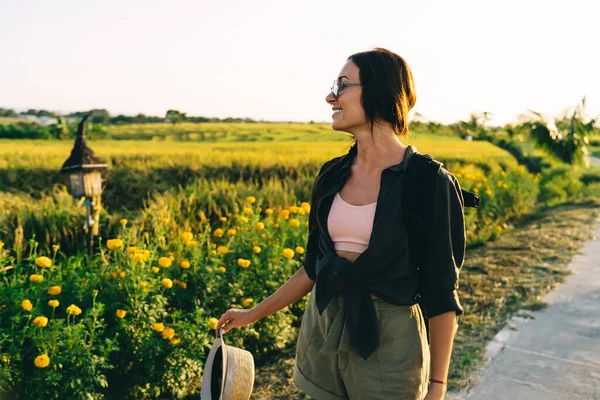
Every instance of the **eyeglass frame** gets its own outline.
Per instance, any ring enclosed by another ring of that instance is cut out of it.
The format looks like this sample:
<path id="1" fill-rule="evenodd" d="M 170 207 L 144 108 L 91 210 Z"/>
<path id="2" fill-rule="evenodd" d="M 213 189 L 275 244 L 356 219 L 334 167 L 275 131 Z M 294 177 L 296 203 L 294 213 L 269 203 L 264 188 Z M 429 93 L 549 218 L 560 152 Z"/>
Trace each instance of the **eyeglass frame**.
<path id="1" fill-rule="evenodd" d="M 333 95 L 335 100 L 337 100 L 341 92 L 344 88 L 344 86 L 359 86 L 363 85 L 359 82 L 355 82 L 343 81 L 341 79 L 337 79 L 333 81 L 333 85 L 330 89 Z M 336 87 L 337 85 L 337 94 L 335 90 L 334 92 L 334 87 Z"/>

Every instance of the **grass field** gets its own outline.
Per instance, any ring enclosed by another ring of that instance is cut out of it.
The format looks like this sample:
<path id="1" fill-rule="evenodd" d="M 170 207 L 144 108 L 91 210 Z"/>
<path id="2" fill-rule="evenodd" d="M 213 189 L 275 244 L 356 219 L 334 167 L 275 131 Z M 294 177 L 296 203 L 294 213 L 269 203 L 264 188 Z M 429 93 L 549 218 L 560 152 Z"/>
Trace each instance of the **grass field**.
<path id="1" fill-rule="evenodd" d="M 31 299 L 35 316 L 52 315 L 47 330 L 26 329 L 26 343 L 0 334 L 0 348 L 12 363 L 8 368 L 0 362 L 0 387 L 4 368 L 10 369 L 22 391 L 48 397 L 64 386 L 79 390 L 76 380 L 88 379 L 81 390 L 100 391 L 89 378 L 106 379 L 113 394 L 146 393 L 147 389 L 175 396 L 196 391 L 201 367 L 214 336 L 214 319 L 229 307 L 244 308 L 256 304 L 274 292 L 300 267 L 307 238 L 306 215 L 310 208 L 310 185 L 323 161 L 348 152 L 346 136 L 336 131 L 329 140 L 320 140 L 320 129 L 279 131 L 282 141 L 251 141 L 252 131 L 213 133 L 228 138 L 216 144 L 171 132 L 165 126 L 164 139 L 147 140 L 150 133 L 120 132 L 119 136 L 146 140 L 91 140 L 91 148 L 111 166 L 104 174 L 103 205 L 108 207 L 101 220 L 103 254 L 85 261 L 82 239 L 82 209 L 61 186 L 67 181 L 58 171 L 72 149 L 73 141 L 0 140 L 0 240 L 0 272 L 8 279 L 0 282 L 0 303 L 10 305 L 0 311 L 0 333 L 22 330 L 28 315 L 22 300 Z M 459 179 L 463 188 L 481 194 L 481 208 L 464 210 L 469 250 L 461 275 L 460 297 L 465 308 L 452 357 L 450 387 L 464 387 L 483 359 L 483 346 L 518 307 L 538 307 L 537 296 L 565 276 L 558 262 L 564 263 L 588 232 L 584 229 L 594 217 L 594 203 L 546 222 L 528 226 L 510 239 L 515 223 L 538 208 L 539 176 L 530 173 L 508 153 L 483 140 L 470 142 L 451 135 L 414 134 L 402 141 L 441 160 Z M 256 394 L 266 398 L 298 398 L 295 387 L 265 362 L 290 373 L 288 349 L 293 348 L 294 335 L 307 298 L 251 326 L 229 332 L 229 344 L 252 351 L 258 363 Z M 47 307 L 47 286 L 32 284 L 30 273 L 45 273 L 48 284 L 62 286 L 61 307 L 54 312 Z M 48 384 L 44 370 L 32 369 L 33 359 L 48 352 L 54 387 Z M 73 330 L 64 327 L 70 317 L 63 306 L 73 303 L 84 309 Z M 55 255 L 56 268 L 39 270 L 37 255 Z M 152 328 L 158 320 L 177 333 L 174 340 Z M 107 325 L 95 334 L 87 330 L 99 316 Z M 86 360 L 105 358 L 107 365 L 76 364 L 73 359 Z M 108 250 L 110 238 L 124 239 L 121 248 Z M 71 336 L 68 341 L 51 341 L 51 337 Z M 68 349 L 69 342 L 90 344 Z M 91 292 L 100 287 L 97 304 Z M 53 245 L 61 245 L 57 257 Z M 264 124 L 261 138 L 270 125 Z M 551 210 L 545 215 L 557 217 Z"/>
<path id="2" fill-rule="evenodd" d="M 233 161 L 254 165 L 294 165 L 325 161 L 329 158 L 344 154 L 350 145 L 340 133 L 336 133 L 338 141 L 322 141 L 298 140 L 281 142 L 231 142 L 219 143 L 167 141 L 163 142 L 124 140 L 105 140 L 89 141 L 90 146 L 100 158 L 104 158 L 110 164 L 114 163 L 119 164 L 138 161 L 140 165 L 150 163 L 154 160 L 168 164 L 193 164 L 231 165 Z M 420 152 L 428 153 L 441 160 L 460 160 L 477 163 L 497 162 L 514 163 L 514 158 L 507 152 L 485 141 L 477 141 L 469 142 L 453 136 L 417 135 L 402 140 L 404 143 L 416 146 Z M 71 141 L 0 140 L 0 168 L 26 167 L 30 168 L 43 167 L 60 167 L 68 157 L 73 146 Z"/>

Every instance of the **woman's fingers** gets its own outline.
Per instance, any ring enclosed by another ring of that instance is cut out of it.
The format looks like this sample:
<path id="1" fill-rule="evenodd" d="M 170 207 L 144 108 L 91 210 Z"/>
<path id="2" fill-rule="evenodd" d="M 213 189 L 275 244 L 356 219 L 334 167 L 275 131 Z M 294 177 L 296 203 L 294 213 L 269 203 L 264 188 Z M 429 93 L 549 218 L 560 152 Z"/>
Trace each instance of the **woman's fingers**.
<path id="1" fill-rule="evenodd" d="M 229 320 L 230 316 L 229 310 L 222 315 L 217 324 L 216 330 L 217 336 L 218 338 L 220 335 L 220 328 L 225 325 L 226 325 Z M 225 328 L 224 329 L 224 333 L 225 333 L 229 330 Z"/>

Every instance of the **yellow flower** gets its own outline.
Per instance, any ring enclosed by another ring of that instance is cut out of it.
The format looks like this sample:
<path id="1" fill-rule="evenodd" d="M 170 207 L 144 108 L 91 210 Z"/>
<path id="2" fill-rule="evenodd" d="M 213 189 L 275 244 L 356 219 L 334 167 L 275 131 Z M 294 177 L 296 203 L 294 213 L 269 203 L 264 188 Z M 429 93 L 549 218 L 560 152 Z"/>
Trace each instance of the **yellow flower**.
<path id="1" fill-rule="evenodd" d="M 162 220 L 163 223 L 167 223 L 171 220 L 167 217 L 163 217 Z"/>
<path id="2" fill-rule="evenodd" d="M 33 306 L 30 300 L 26 299 L 27 300 L 23 300 L 21 304 L 23 309 L 27 311 L 31 311 L 33 307 Z"/>
<path id="3" fill-rule="evenodd" d="M 47 268 L 51 266 L 52 264 L 52 260 L 49 258 L 45 256 L 41 256 L 37 258 L 36 258 L 35 262 L 38 267 Z"/>
<path id="4" fill-rule="evenodd" d="M 5 244 L 3 241 L 0 241 L 0 249 L 2 249 Z"/>
<path id="5" fill-rule="evenodd" d="M 273 209 L 269 208 L 265 209 L 265 214 L 268 215 L 272 215 L 273 213 Z"/>
<path id="6" fill-rule="evenodd" d="M 251 261 L 250 260 L 242 259 L 244 258 L 239 258 L 237 262 L 240 267 L 246 268 L 250 265 Z"/>
<path id="7" fill-rule="evenodd" d="M 57 308 L 59 305 L 59 301 L 54 299 L 48 301 L 48 305 L 53 308 Z"/>
<path id="8" fill-rule="evenodd" d="M 153 272 L 158 273 L 160 270 L 158 267 L 154 266 L 152 268 Z"/>
<path id="9" fill-rule="evenodd" d="M 31 274 L 29 277 L 29 281 L 34 283 L 38 283 L 43 281 L 44 279 L 43 275 L 37 274 Z"/>
<path id="10" fill-rule="evenodd" d="M 214 236 L 219 237 L 219 238 L 223 236 L 224 232 L 223 229 L 219 228 L 214 231 Z"/>
<path id="11" fill-rule="evenodd" d="M 253 248 L 253 252 L 257 254 L 261 252 L 261 248 L 258 246 L 254 246 Z"/>
<path id="12" fill-rule="evenodd" d="M 508 184 L 504 183 L 503 186 L 504 189 L 506 189 L 510 186 Z"/>
<path id="13" fill-rule="evenodd" d="M 280 219 L 284 219 L 287 220 L 289 218 L 290 212 L 289 210 L 285 209 L 284 209 L 280 211 L 279 216 Z"/>
<path id="14" fill-rule="evenodd" d="M 187 287 L 187 283 L 185 282 L 179 282 L 179 286 L 184 289 L 188 288 Z"/>
<path id="15" fill-rule="evenodd" d="M 211 317 L 208 321 L 211 328 L 212 329 L 216 329 L 218 323 L 218 319 Z"/>
<path id="16" fill-rule="evenodd" d="M 58 295 L 60 294 L 62 290 L 60 286 L 53 286 L 48 289 L 48 294 L 51 295 Z"/>
<path id="17" fill-rule="evenodd" d="M 170 267 L 172 263 L 172 261 L 170 258 L 164 257 L 160 257 L 158 261 L 159 265 L 164 268 Z"/>
<path id="18" fill-rule="evenodd" d="M 120 273 L 119 271 L 119 276 L 120 278 L 124 278 L 126 276 L 126 272 L 125 271 L 121 271 Z"/>
<path id="19" fill-rule="evenodd" d="M 191 268 L 190 267 L 190 262 L 186 260 L 184 260 L 180 262 L 180 266 L 185 269 Z"/>
<path id="20" fill-rule="evenodd" d="M 226 272 L 226 268 L 222 266 L 219 266 L 218 268 L 221 272 L 225 273 L 223 272 Z"/>
<path id="21" fill-rule="evenodd" d="M 175 332 L 173 328 L 164 328 L 164 330 L 162 332 L 162 337 L 165 339 L 171 340 L 175 336 Z"/>
<path id="22" fill-rule="evenodd" d="M 214 255 L 218 254 L 217 253 L 217 251 L 215 250 L 211 250 L 211 254 Z"/>
<path id="23" fill-rule="evenodd" d="M 127 249 L 127 253 L 130 254 L 136 253 L 135 252 L 139 249 L 135 246 L 129 246 Z"/>
<path id="24" fill-rule="evenodd" d="M 247 307 L 253 302 L 253 299 L 251 298 L 247 298 L 242 301 L 242 306 Z"/>
<path id="25" fill-rule="evenodd" d="M 243 212 L 245 214 L 252 214 L 253 211 L 252 208 L 248 207 L 244 207 Z"/>
<path id="26" fill-rule="evenodd" d="M 82 310 L 80 308 L 73 304 L 71 304 L 66 310 L 70 315 L 74 315 L 75 316 L 81 314 Z"/>
<path id="27" fill-rule="evenodd" d="M 256 198 L 253 196 L 248 196 L 247 198 L 246 196 L 246 201 L 251 204 L 255 203 L 256 202 Z"/>
<path id="28" fill-rule="evenodd" d="M 221 217 L 218 219 L 222 222 L 226 222 L 227 221 L 227 217 Z"/>
<path id="29" fill-rule="evenodd" d="M 230 236 L 235 236 L 237 232 L 236 229 L 235 229 L 232 228 L 227 230 L 227 235 Z"/>
<path id="30" fill-rule="evenodd" d="M 188 248 L 192 248 L 196 246 L 197 245 L 197 241 L 191 240 L 186 242 L 186 247 Z"/>
<path id="31" fill-rule="evenodd" d="M 124 219 L 120 219 L 120 221 L 119 221 L 122 226 L 123 226 L 127 225 L 128 221 L 127 219 L 123 218 Z"/>
<path id="32" fill-rule="evenodd" d="M 489 196 L 490 196 L 494 193 L 489 189 L 490 188 L 486 189 L 485 193 Z"/>
<path id="33" fill-rule="evenodd" d="M 34 359 L 34 363 L 37 368 L 46 368 L 50 363 L 50 358 L 45 354 L 43 354 L 38 356 Z"/>
<path id="34" fill-rule="evenodd" d="M 149 254 L 146 254 L 145 251 L 138 251 L 132 255 L 132 259 L 136 262 L 142 264 L 149 258 Z"/>
<path id="35" fill-rule="evenodd" d="M 275 223 L 274 226 L 275 228 L 279 228 L 279 224 L 277 223 Z"/>
<path id="36" fill-rule="evenodd" d="M 496 230 L 499 232 L 501 232 L 503 228 L 501 227 L 503 226 L 496 226 Z"/>
<path id="37" fill-rule="evenodd" d="M 289 220 L 289 224 L 294 227 L 299 227 L 300 225 L 300 221 L 297 219 L 293 218 Z"/>
<path id="38" fill-rule="evenodd" d="M 173 281 L 171 279 L 167 278 L 163 278 L 161 282 L 164 287 L 167 288 L 172 288 L 173 286 Z"/>
<path id="39" fill-rule="evenodd" d="M 60 249 L 60 245 L 59 244 L 55 244 L 51 247 L 55 250 L 58 251 Z"/>
<path id="40" fill-rule="evenodd" d="M 305 253 L 304 252 L 304 248 L 300 246 L 297 246 L 295 249 L 296 253 L 301 254 Z"/>
<path id="41" fill-rule="evenodd" d="M 183 232 L 181 235 L 182 238 L 185 242 L 190 241 L 193 239 L 193 234 L 190 232 Z"/>
<path id="42" fill-rule="evenodd" d="M 46 327 L 48 322 L 48 318 L 44 316 L 37 316 L 33 321 L 33 325 L 39 327 Z"/>
<path id="43" fill-rule="evenodd" d="M 240 216 L 239 218 L 238 216 L 238 220 L 244 223 L 248 223 L 249 221 L 249 219 L 248 218 L 244 216 Z"/>
<path id="44" fill-rule="evenodd" d="M 127 313 L 127 311 L 126 310 L 118 309 L 116 311 L 116 316 L 121 319 L 125 317 Z"/>
<path id="45" fill-rule="evenodd" d="M 219 254 L 224 255 L 228 253 L 229 251 L 228 247 L 223 245 L 219 246 L 218 245 L 217 251 Z"/>
<path id="46" fill-rule="evenodd" d="M 294 214 L 298 213 L 299 211 L 299 207 L 297 206 L 290 206 L 289 209 L 290 207 L 290 212 Z"/>
<path id="47" fill-rule="evenodd" d="M 174 338 L 170 340 L 170 344 L 175 345 L 179 344 L 181 340 L 181 338 L 179 337 L 175 337 L 177 338 Z"/>
<path id="48" fill-rule="evenodd" d="M 108 239 L 106 245 L 109 250 L 115 250 L 119 248 L 123 248 L 124 246 L 124 244 L 122 240 L 120 239 Z"/>
<path id="49" fill-rule="evenodd" d="M 285 248 L 282 252 L 283 257 L 290 259 L 294 257 L 294 250 L 293 250 L 289 248 Z"/>
<path id="50" fill-rule="evenodd" d="M 157 331 L 158 332 L 163 332 L 164 328 L 164 324 L 162 323 L 154 323 L 153 326 L 153 330 Z"/>
<path id="51" fill-rule="evenodd" d="M 148 283 L 149 282 L 143 281 L 142 280 L 139 284 L 140 286 L 144 288 L 147 287 Z"/>
<path id="52" fill-rule="evenodd" d="M 264 230 L 265 228 L 265 224 L 262 222 L 257 222 L 256 221 L 255 228 L 257 231 Z"/>

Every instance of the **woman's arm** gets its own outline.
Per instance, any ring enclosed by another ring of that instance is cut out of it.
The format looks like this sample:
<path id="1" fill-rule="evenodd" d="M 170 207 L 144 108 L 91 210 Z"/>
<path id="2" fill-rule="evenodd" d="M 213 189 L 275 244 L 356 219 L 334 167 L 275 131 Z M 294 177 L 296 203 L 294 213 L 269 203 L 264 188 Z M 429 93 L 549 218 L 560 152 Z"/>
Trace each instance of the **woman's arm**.
<path id="1" fill-rule="evenodd" d="M 274 293 L 270 296 L 251 309 L 252 313 L 252 321 L 257 321 L 265 317 L 277 312 L 285 307 L 298 301 L 311 291 L 315 282 L 308 277 L 304 266 L 296 271 L 294 275 Z"/>
<path id="2" fill-rule="evenodd" d="M 430 378 L 446 382 L 448 373 L 454 338 L 456 330 L 456 311 L 450 311 L 438 315 L 429 319 L 429 343 L 431 359 L 430 368 Z M 446 392 L 446 386 L 435 382 L 431 382 L 431 386 L 432 390 Z"/>

